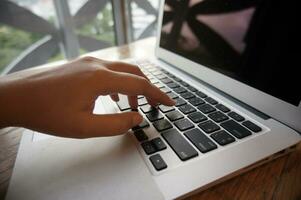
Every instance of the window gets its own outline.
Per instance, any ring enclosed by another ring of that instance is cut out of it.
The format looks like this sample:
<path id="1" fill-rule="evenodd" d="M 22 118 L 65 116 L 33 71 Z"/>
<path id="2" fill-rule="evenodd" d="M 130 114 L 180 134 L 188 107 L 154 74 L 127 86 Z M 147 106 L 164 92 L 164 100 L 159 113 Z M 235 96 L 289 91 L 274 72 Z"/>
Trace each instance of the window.
<path id="1" fill-rule="evenodd" d="M 0 5 L 0 73 L 8 73 L 24 69 L 49 62 L 62 59 L 70 59 L 78 56 L 83 53 L 117 45 L 120 45 L 154 35 L 157 24 L 157 12 L 159 4 L 159 0 L 56 0 L 1 0 Z"/>

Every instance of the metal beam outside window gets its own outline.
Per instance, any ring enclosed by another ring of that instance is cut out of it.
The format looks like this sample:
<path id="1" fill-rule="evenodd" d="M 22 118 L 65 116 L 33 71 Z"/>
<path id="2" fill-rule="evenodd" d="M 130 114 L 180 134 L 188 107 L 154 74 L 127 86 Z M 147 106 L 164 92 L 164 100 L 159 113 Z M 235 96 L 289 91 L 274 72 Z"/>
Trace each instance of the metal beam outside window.
<path id="1" fill-rule="evenodd" d="M 116 39 L 116 43 L 118 46 L 123 45 L 129 43 L 130 40 L 131 42 L 131 35 L 130 30 L 131 28 L 129 24 L 130 22 L 128 21 L 129 17 L 129 13 L 127 0 L 111 0 L 112 4 L 114 20 L 115 33 Z"/>
<path id="2" fill-rule="evenodd" d="M 75 27 L 73 19 L 70 12 L 69 6 L 67 0 L 54 0 L 55 9 L 57 14 L 57 23 L 59 27 L 60 35 L 64 44 L 60 47 L 62 48 L 66 58 L 71 59 L 79 56 L 79 42 L 77 37 L 75 33 Z"/>

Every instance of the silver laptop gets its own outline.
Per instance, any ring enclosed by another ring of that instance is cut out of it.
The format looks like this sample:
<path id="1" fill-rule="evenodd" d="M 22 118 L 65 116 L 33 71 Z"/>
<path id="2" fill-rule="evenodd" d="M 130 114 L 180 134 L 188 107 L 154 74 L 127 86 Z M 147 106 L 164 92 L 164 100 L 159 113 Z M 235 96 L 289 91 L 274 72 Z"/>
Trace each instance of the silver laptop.
<path id="1" fill-rule="evenodd" d="M 24 132 L 6 199 L 10 200 L 65 199 L 172 199 L 184 197 L 209 187 L 293 150 L 295 146 L 301 139 L 301 95 L 294 78 L 295 70 L 292 64 L 294 59 L 287 45 L 293 38 L 284 32 L 289 29 L 291 24 L 285 20 L 285 15 L 279 20 L 271 21 L 274 7 L 269 5 L 276 1 L 231 1 L 187 0 L 177 1 L 167 0 L 161 4 L 156 51 L 156 55 L 148 60 L 129 60 L 140 66 L 149 79 L 177 102 L 176 107 L 168 107 L 160 105 L 158 111 L 149 106 L 143 96 L 139 96 L 139 110 L 145 119 L 141 124 L 122 136 L 81 140 L 53 137 L 28 130 Z M 125 112 L 130 108 L 122 96 L 118 106 L 107 97 L 99 97 L 94 108 L 95 113 Z"/>

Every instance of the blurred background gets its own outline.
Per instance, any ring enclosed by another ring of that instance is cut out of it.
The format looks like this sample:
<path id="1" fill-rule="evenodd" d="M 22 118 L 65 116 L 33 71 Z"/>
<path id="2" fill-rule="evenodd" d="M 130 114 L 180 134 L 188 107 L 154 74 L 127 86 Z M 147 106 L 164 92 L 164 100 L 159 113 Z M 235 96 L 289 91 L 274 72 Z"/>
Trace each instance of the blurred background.
<path id="1" fill-rule="evenodd" d="M 155 35 L 157 26 L 158 9 L 160 0 L 1 0 L 0 5 L 0 74 L 9 73 L 42 64 L 58 60 L 75 58 L 84 53 L 110 47 L 123 45 L 141 39 Z"/>

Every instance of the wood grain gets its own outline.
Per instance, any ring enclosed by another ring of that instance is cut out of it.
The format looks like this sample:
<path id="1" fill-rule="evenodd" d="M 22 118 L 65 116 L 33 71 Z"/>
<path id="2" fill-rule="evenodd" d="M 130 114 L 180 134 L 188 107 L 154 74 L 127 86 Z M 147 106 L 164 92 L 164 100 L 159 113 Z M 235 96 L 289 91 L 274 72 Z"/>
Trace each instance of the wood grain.
<path id="1" fill-rule="evenodd" d="M 241 175 L 235 177 L 199 193 L 193 195 L 185 199 L 188 200 L 271 200 L 301 200 L 301 145 L 300 143 L 295 151 L 285 156 L 272 161 Z M 0 130 L 0 200 L 4 199 L 12 172 L 20 142 L 22 129 L 18 128 L 7 128 Z M 112 60 L 124 59 L 129 57 L 146 58 L 153 53 L 155 39 L 153 38 L 137 42 L 127 46 L 110 48 L 90 53 L 89 55 Z"/>

